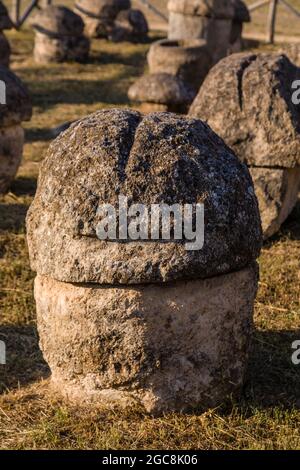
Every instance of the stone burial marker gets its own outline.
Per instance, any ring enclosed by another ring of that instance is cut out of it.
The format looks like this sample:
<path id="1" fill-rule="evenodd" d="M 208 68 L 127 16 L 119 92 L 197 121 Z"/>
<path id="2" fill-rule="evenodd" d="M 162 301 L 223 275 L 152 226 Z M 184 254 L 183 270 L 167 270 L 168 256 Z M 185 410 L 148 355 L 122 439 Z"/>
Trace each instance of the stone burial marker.
<path id="1" fill-rule="evenodd" d="M 278 231 L 281 225 L 292 210 L 297 200 L 300 182 L 300 105 L 293 104 L 292 95 L 294 91 L 291 84 L 300 79 L 300 69 L 291 63 L 286 56 L 278 54 L 263 54 L 241 53 L 227 57 L 213 67 L 203 84 L 189 111 L 190 116 L 205 120 L 225 141 L 234 151 L 239 158 L 249 166 L 260 208 L 264 238 L 268 238 Z"/>
<path id="2" fill-rule="evenodd" d="M 120 11 L 116 18 L 114 22 L 114 26 L 108 38 L 115 42 L 127 41 L 137 43 L 142 43 L 146 41 L 148 37 L 148 33 L 149 29 L 147 21 L 143 13 L 139 10 L 129 8 L 131 9 Z"/>
<path id="3" fill-rule="evenodd" d="M 3 32 L 4 30 L 11 29 L 13 25 L 8 13 L 6 6 L 0 1 L 0 65 L 5 65 L 3 66 L 9 67 L 11 51 L 9 42 Z"/>
<path id="4" fill-rule="evenodd" d="M 16 174 L 22 158 L 24 139 L 24 132 L 21 126 L 22 121 L 30 120 L 32 113 L 31 101 L 26 88 L 18 77 L 4 66 L 0 66 L 0 79 L 1 93 L 0 116 L 0 193 L 5 193 L 8 189 Z M 3 96 L 5 99 L 2 101 Z"/>
<path id="5" fill-rule="evenodd" d="M 53 141 L 41 166 L 36 196 L 27 216 L 27 236 L 32 269 L 36 271 L 35 294 L 41 349 L 51 369 L 53 387 L 70 400 L 80 402 L 94 402 L 127 406 L 138 403 L 151 413 L 215 406 L 240 390 L 246 365 L 258 276 L 256 261 L 261 248 L 261 228 L 257 203 L 248 169 L 209 127 L 201 121 L 166 113 L 141 114 L 132 110 L 111 109 L 97 112 L 77 122 Z M 183 239 L 132 240 L 104 240 L 96 237 L 100 206 L 107 204 L 115 207 L 122 194 L 133 204 L 187 204 L 203 202 L 205 213 L 205 240 L 201 250 L 187 250 Z"/>
<path id="6" fill-rule="evenodd" d="M 195 91 L 179 78 L 173 75 L 166 73 L 155 73 L 142 76 L 128 89 L 128 96 L 131 101 L 139 104 L 139 109 L 145 113 L 159 111 L 166 111 L 184 114 L 188 111 L 189 107 L 195 96 Z"/>
<path id="7" fill-rule="evenodd" d="M 250 21 L 250 17 L 246 4 L 241 0 L 168 0 L 169 22 L 168 38 L 171 40 L 181 40 L 201 38 L 205 39 L 214 64 L 227 55 L 233 52 L 237 52 L 242 48 L 241 35 L 244 22 Z"/>
<path id="8" fill-rule="evenodd" d="M 82 17 L 85 24 L 85 32 L 88 37 L 94 37 L 98 38 L 103 37 L 107 38 L 114 27 L 114 22 L 120 11 L 130 9 L 131 4 L 130 0 L 76 0 L 75 5 L 75 12 Z"/>
<path id="9" fill-rule="evenodd" d="M 147 57 L 148 64 L 150 73 L 168 73 L 178 77 L 197 92 L 208 72 L 212 64 L 212 60 L 208 50 L 207 44 L 205 40 L 201 39 L 171 40 L 163 39 L 153 43 L 150 48 Z"/>
<path id="10" fill-rule="evenodd" d="M 89 39 L 83 35 L 84 24 L 80 16 L 64 6 L 56 6 L 50 5 L 38 12 L 31 21 L 31 23 L 35 31 L 34 57 L 36 62 L 40 63 L 74 61 L 83 62 L 87 60 L 89 54 L 90 44 Z"/>

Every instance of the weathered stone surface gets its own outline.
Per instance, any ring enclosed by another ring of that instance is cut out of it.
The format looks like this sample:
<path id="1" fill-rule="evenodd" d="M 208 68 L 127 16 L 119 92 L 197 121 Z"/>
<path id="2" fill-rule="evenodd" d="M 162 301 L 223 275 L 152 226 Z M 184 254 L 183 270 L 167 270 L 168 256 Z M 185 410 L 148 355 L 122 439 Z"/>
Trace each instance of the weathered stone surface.
<path id="1" fill-rule="evenodd" d="M 184 40 L 179 41 L 163 39 L 152 44 L 147 55 L 147 59 L 150 73 L 166 73 L 174 75 L 178 77 L 197 91 L 202 83 L 210 68 L 212 60 L 205 40 L 201 39 Z"/>
<path id="2" fill-rule="evenodd" d="M 146 103 L 152 103 L 162 105 L 166 105 L 168 111 L 180 112 L 185 113 L 193 99 L 195 92 L 181 80 L 173 75 L 162 73 L 158 73 L 156 74 L 151 74 L 142 76 L 129 88 L 128 93 L 129 99 L 135 102 Z"/>
<path id="3" fill-rule="evenodd" d="M 8 13 L 8 11 L 6 7 L 3 3 L 4 2 L 0 1 L 0 31 L 2 31 L 6 29 L 11 29 L 13 25 Z"/>
<path id="4" fill-rule="evenodd" d="M 117 42 L 124 41 L 139 42 L 143 42 L 147 39 L 148 29 L 148 24 L 146 19 L 144 15 L 140 10 L 134 9 L 129 9 L 120 12 L 117 16 L 114 23 L 114 27 L 109 37 L 112 41 Z"/>
<path id="5" fill-rule="evenodd" d="M 5 193 L 8 189 L 16 174 L 19 166 L 21 162 L 23 147 L 24 139 L 24 131 L 20 125 L 9 126 L 11 127 L 0 128 L 0 193 Z M 3 106 L 1 104 L 0 108 Z"/>
<path id="6" fill-rule="evenodd" d="M 85 62 L 88 58 L 90 46 L 90 40 L 84 36 L 57 38 L 50 37 L 39 32 L 37 32 L 35 36 L 34 53 L 34 57 L 36 62 L 40 63 L 57 62 L 72 61 Z"/>
<path id="7" fill-rule="evenodd" d="M 4 82 L 6 86 L 6 105 L 0 105 L 0 128 L 9 126 L 20 123 L 22 121 L 30 120 L 32 113 L 32 107 L 30 98 L 26 87 L 16 75 L 0 64 L 0 80 Z"/>
<path id="8" fill-rule="evenodd" d="M 10 60 L 10 56 L 11 50 L 10 45 L 7 39 L 4 34 L 0 32 L 0 65 L 2 65 L 6 67 L 9 67 Z"/>
<path id="9" fill-rule="evenodd" d="M 263 233 L 265 239 L 273 235 L 279 230 L 281 225 L 286 219 L 293 209 L 297 201 L 298 195 L 300 188 L 300 168 L 285 169 L 271 168 L 249 168 L 253 181 L 256 195 L 258 200 L 261 217 Z"/>
<path id="10" fill-rule="evenodd" d="M 217 18 L 221 18 L 232 19 L 234 15 L 234 2 L 226 0 L 169 0 L 167 7 L 169 12 L 173 12 L 178 13 L 185 15 L 208 17 Z"/>
<path id="11" fill-rule="evenodd" d="M 240 159 L 250 165 L 268 167 L 295 167 L 300 165 L 300 107 L 292 103 L 292 81 L 300 79 L 300 69 L 293 65 L 286 56 L 275 54 L 259 54 L 244 53 L 233 55 L 222 60 L 209 73 L 191 107 L 189 112 L 190 116 L 205 120 L 225 141 L 235 152 Z"/>
<path id="12" fill-rule="evenodd" d="M 68 282 L 91 282 L 107 284 L 127 284 L 168 281 L 179 279 L 204 278 L 240 269 L 247 265 L 259 255 L 261 241 L 261 231 L 258 208 L 251 179 L 247 169 L 217 135 L 203 122 L 167 113 L 159 113 L 145 116 L 131 110 L 119 109 L 108 109 L 99 111 L 75 123 L 52 143 L 42 164 L 36 196 L 27 216 L 28 243 L 32 268 L 40 274 Z M 204 202 L 205 212 L 205 241 L 202 250 L 187 251 L 184 246 L 185 240 L 156 241 L 146 242 L 142 240 L 125 242 L 99 240 L 96 236 L 96 228 L 99 218 L 97 211 L 100 203 L 118 204 L 118 195 L 128 196 L 130 205 L 135 202 L 147 205 L 163 202 L 167 204 Z"/>
<path id="13" fill-rule="evenodd" d="M 84 28 L 84 23 L 81 17 L 68 8 L 61 6 L 50 5 L 38 11 L 31 21 L 31 24 L 35 30 L 53 37 L 67 37 L 82 36 Z"/>
<path id="14" fill-rule="evenodd" d="M 130 0 L 77 0 L 75 4 L 75 11 L 83 18 L 85 25 L 85 33 L 90 37 L 107 37 L 112 32 L 114 25 L 114 21 L 120 11 L 129 9 L 131 5 Z"/>
<path id="15" fill-rule="evenodd" d="M 254 264 L 242 270 L 206 280 L 180 281 L 173 284 L 123 287 L 83 286 L 59 282 L 39 275 L 35 282 L 35 296 L 37 304 L 37 317 L 41 348 L 52 372 L 52 385 L 69 399 L 82 402 L 122 403 L 126 406 L 131 402 L 139 402 L 148 412 L 155 413 L 171 410 L 186 410 L 195 407 L 213 407 L 223 403 L 227 396 L 238 392 L 243 382 L 252 323 L 253 306 L 257 285 L 257 270 Z"/>

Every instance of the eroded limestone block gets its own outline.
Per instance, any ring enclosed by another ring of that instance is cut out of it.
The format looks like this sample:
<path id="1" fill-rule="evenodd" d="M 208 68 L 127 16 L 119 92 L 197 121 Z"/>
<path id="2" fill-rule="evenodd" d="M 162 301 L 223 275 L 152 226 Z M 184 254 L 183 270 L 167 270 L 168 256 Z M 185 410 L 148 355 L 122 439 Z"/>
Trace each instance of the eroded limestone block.
<path id="1" fill-rule="evenodd" d="M 0 193 L 5 193 L 8 189 L 16 174 L 18 169 L 21 162 L 23 149 L 24 139 L 24 131 L 20 125 L 17 125 L 0 129 Z"/>
<path id="2" fill-rule="evenodd" d="M 271 167 L 284 167 L 288 168 L 300 166 L 300 106 L 293 104 L 292 99 L 293 90 L 291 86 L 294 80 L 300 80 L 300 69 L 291 63 L 286 56 L 278 54 L 264 54 L 242 53 L 232 55 L 224 59 L 212 68 L 205 80 L 189 111 L 189 115 L 206 121 L 225 141 L 235 152 L 239 158 L 250 166 Z"/>
<path id="3" fill-rule="evenodd" d="M 262 224 L 263 234 L 265 239 L 276 233 L 293 209 L 297 201 L 300 188 L 300 167 L 289 169 L 267 168 L 249 168 L 253 181 L 256 195 L 258 200 Z"/>
<path id="4" fill-rule="evenodd" d="M 209 70 L 211 66 L 212 60 L 205 40 L 200 39 L 184 40 L 179 41 L 164 39 L 152 44 L 147 55 L 147 59 L 150 73 L 166 73 L 177 76 L 184 82 L 190 85 L 197 92 Z"/>
<path id="5" fill-rule="evenodd" d="M 69 399 L 81 402 L 118 403 L 126 406 L 133 401 L 141 404 L 148 412 L 155 413 L 171 410 L 183 411 L 196 407 L 213 407 L 223 402 L 227 396 L 236 394 L 242 385 L 247 358 L 252 321 L 253 305 L 257 287 L 257 269 L 254 264 L 240 271 L 204 280 L 180 281 L 173 284 L 124 287 L 82 286 L 59 282 L 43 276 L 38 276 L 35 281 L 35 293 L 40 344 L 44 355 L 51 368 L 53 386 Z"/>

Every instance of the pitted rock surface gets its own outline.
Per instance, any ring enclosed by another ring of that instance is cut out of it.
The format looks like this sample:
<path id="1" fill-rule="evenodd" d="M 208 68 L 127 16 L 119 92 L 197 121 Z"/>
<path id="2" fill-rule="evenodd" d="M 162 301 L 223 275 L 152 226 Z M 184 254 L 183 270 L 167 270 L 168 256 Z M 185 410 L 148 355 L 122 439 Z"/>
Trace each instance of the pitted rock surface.
<path id="1" fill-rule="evenodd" d="M 286 56 L 277 54 L 265 54 L 243 53 L 232 55 L 224 59 L 211 69 L 189 111 L 189 115 L 206 121 L 225 141 L 235 152 L 240 159 L 249 165 L 271 167 L 295 167 L 300 165 L 300 107 L 292 103 L 292 83 L 296 80 L 300 80 L 300 69 L 291 63 Z"/>
<path id="2" fill-rule="evenodd" d="M 178 279 L 204 278 L 241 269 L 258 256 L 261 244 L 261 228 L 257 203 L 248 169 L 205 123 L 198 120 L 185 118 L 171 113 L 156 113 L 144 116 L 131 110 L 111 109 L 97 112 L 73 124 L 51 144 L 41 167 L 36 196 L 27 216 L 27 229 L 31 263 L 32 268 L 40 274 L 49 276 L 57 280 L 70 282 L 112 284 L 126 284 L 168 281 Z M 118 195 L 127 196 L 129 205 L 134 202 L 149 205 L 155 203 L 190 203 L 203 202 L 205 211 L 205 240 L 202 250 L 187 251 L 182 240 L 158 241 L 100 241 L 96 235 L 98 204 L 108 203 L 118 206 Z"/>

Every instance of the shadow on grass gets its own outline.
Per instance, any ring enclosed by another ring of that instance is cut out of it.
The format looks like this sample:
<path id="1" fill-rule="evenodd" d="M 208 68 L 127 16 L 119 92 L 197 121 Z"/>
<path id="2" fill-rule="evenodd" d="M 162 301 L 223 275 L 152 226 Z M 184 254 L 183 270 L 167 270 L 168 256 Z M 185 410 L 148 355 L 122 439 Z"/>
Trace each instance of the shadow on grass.
<path id="1" fill-rule="evenodd" d="M 43 358 L 40 350 L 38 346 L 38 337 L 35 326 L 18 326 L 2 325 L 0 328 L 0 340 L 4 341 L 6 348 L 6 365 L 0 365 L 0 393 L 2 393 L 29 384 L 42 378 L 47 378 L 50 373 L 49 369 Z"/>
<path id="2" fill-rule="evenodd" d="M 253 338 L 243 397 L 246 401 L 245 405 L 261 408 L 267 408 L 273 406 L 283 407 L 287 409 L 296 408 L 300 408 L 300 365 L 294 365 L 291 358 L 294 351 L 291 346 L 294 340 L 300 340 L 300 330 L 294 330 L 266 331 L 256 330 Z"/>
<path id="3" fill-rule="evenodd" d="M 25 220 L 27 212 L 29 206 L 25 204 L 14 203 L 14 204 L 0 204 L 0 230 L 6 230 L 14 232 L 20 231 L 25 225 Z"/>
<path id="4" fill-rule="evenodd" d="M 23 196 L 27 195 L 30 196 L 34 196 L 36 191 L 37 184 L 37 180 L 35 178 L 25 177 L 19 177 L 14 180 L 14 181 L 11 186 L 11 190 L 15 195 L 19 196 Z"/>

